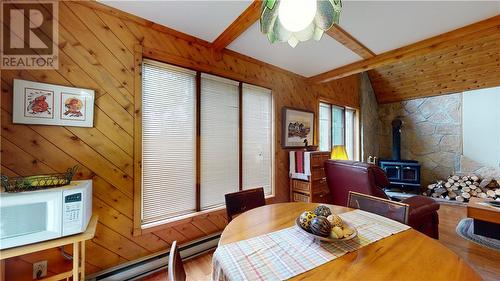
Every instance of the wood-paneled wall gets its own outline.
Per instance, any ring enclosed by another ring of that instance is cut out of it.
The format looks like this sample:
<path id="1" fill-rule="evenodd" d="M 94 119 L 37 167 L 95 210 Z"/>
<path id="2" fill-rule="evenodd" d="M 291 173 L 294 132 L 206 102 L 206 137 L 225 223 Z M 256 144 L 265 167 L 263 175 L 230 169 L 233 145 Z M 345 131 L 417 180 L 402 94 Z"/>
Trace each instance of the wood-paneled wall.
<path id="1" fill-rule="evenodd" d="M 93 211 L 100 216 L 96 237 L 87 243 L 87 273 L 95 272 L 168 248 L 173 239 L 183 243 L 222 230 L 226 223 L 225 210 L 199 216 L 182 222 L 170 224 L 167 228 L 138 236 L 132 236 L 133 221 L 134 147 L 134 71 L 134 45 L 141 44 L 149 50 L 160 50 L 167 62 L 189 64 L 194 68 L 270 88 L 274 93 L 276 116 L 276 177 L 275 182 L 276 196 L 268 202 L 288 201 L 288 162 L 287 151 L 280 148 L 281 107 L 290 106 L 317 111 L 319 96 L 326 97 L 337 103 L 359 108 L 358 77 L 354 76 L 320 85 L 311 85 L 302 77 L 233 52 L 224 51 L 222 60 L 215 60 L 206 42 L 172 30 L 94 2 L 59 2 L 59 69 L 51 71 L 33 70 L 10 70 L 1 72 L 1 172 L 9 176 L 61 172 L 74 165 L 79 164 L 78 179 L 93 179 Z M 12 124 L 12 83 L 14 78 L 94 89 L 96 93 L 94 128 L 85 128 Z M 64 260 L 57 249 L 6 260 L 6 280 L 31 280 L 32 263 L 41 260 L 48 260 L 49 275 L 68 269 L 72 263 Z"/>
<path id="2" fill-rule="evenodd" d="M 483 30 L 467 37 L 469 38 L 449 47 L 435 51 L 431 51 L 416 58 L 404 59 L 390 65 L 374 69 L 368 72 L 379 103 L 386 103 L 423 97 L 454 93 L 474 89 L 500 86 L 500 26 Z"/>

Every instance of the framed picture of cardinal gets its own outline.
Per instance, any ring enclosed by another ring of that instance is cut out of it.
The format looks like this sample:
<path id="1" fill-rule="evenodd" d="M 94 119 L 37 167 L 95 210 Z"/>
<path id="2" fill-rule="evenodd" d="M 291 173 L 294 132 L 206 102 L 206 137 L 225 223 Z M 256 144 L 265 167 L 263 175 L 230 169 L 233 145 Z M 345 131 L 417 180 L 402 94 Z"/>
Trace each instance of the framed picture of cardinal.
<path id="1" fill-rule="evenodd" d="M 94 90 L 43 83 L 17 79 L 14 79 L 13 92 L 13 123 L 29 124 L 34 125 L 52 125 L 65 126 L 88 127 L 93 127 L 94 104 L 95 94 Z"/>

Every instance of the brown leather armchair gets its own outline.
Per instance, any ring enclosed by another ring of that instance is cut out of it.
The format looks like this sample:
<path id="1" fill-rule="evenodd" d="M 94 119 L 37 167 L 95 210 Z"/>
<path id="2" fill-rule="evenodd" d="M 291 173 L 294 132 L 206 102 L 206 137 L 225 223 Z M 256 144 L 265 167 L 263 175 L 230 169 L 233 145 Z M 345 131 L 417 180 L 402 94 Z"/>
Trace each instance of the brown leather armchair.
<path id="1" fill-rule="evenodd" d="M 331 196 L 331 203 L 336 205 L 347 206 L 347 203 L 349 191 L 353 191 L 370 195 L 382 198 L 390 199 L 383 190 L 383 188 L 389 186 L 389 181 L 383 170 L 375 165 L 355 161 L 329 160 L 325 162 L 325 170 L 327 181 Z M 408 225 L 417 230 L 433 238 L 438 239 L 439 235 L 438 230 L 438 225 L 439 221 L 437 212 L 439 205 L 436 201 L 428 197 L 417 195 L 400 201 L 408 204 L 410 208 L 408 220 Z"/>

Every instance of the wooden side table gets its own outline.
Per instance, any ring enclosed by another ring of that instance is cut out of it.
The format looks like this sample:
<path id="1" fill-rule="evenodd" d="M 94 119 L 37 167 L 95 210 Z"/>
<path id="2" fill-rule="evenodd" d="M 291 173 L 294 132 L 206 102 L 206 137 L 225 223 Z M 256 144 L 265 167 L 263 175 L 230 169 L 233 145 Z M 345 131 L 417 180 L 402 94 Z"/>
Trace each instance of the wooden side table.
<path id="1" fill-rule="evenodd" d="M 5 280 L 5 259 L 23 255 L 71 244 L 73 244 L 73 266 L 71 271 L 65 272 L 39 280 L 48 281 L 67 280 L 71 277 L 75 280 L 85 280 L 85 241 L 93 238 L 94 237 L 98 219 L 98 215 L 93 215 L 91 218 L 86 230 L 82 233 L 51 240 L 41 242 L 12 248 L 3 250 L 0 251 L 1 269 L 0 279 L 1 281 Z"/>
<path id="2" fill-rule="evenodd" d="M 472 197 L 467 205 L 467 217 L 474 219 L 474 234 L 476 234 L 496 239 L 500 239 L 500 212 L 498 208 L 483 205 L 483 203 L 488 201 L 488 200 Z"/>

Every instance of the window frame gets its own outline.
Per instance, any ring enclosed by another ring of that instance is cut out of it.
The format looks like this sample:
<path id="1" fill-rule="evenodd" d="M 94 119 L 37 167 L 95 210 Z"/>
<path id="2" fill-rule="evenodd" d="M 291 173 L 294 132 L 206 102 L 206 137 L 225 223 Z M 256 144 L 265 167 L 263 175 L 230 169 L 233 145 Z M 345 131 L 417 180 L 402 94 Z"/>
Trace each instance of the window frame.
<path id="1" fill-rule="evenodd" d="M 353 137 L 354 154 L 353 161 L 360 161 L 360 153 L 361 149 L 360 144 L 360 115 L 359 117 L 360 112 L 359 108 L 343 105 L 335 103 L 328 99 L 320 98 L 318 102 L 318 143 L 321 139 L 321 132 L 319 129 L 319 122 L 320 118 L 319 115 L 319 111 L 321 107 L 321 104 L 325 104 L 329 105 L 330 117 L 330 130 L 329 128 L 330 136 L 329 135 L 330 143 L 330 152 L 333 145 L 334 140 L 333 119 L 332 112 L 333 114 L 333 107 L 341 108 L 344 110 L 343 121 L 343 130 L 344 128 L 343 137 L 343 144 L 346 145 L 347 132 L 346 119 L 346 114 L 347 110 L 354 111 L 354 139 Z"/>
<path id="2" fill-rule="evenodd" d="M 133 236 L 139 236 L 144 233 L 148 233 L 167 228 L 173 225 L 187 221 L 195 217 L 225 210 L 225 205 L 204 210 L 200 210 L 200 190 L 201 152 L 200 148 L 201 118 L 200 114 L 201 110 L 200 102 L 201 92 L 201 73 L 205 73 L 227 79 L 237 81 L 239 85 L 239 183 L 238 190 L 243 190 L 243 171 L 242 160 L 243 148 L 242 144 L 243 130 L 243 118 L 242 101 L 244 84 L 246 84 L 270 90 L 271 102 L 271 193 L 266 195 L 266 199 L 275 197 L 276 193 L 275 173 L 276 159 L 275 155 L 276 147 L 276 127 L 275 123 L 276 113 L 275 99 L 271 85 L 263 85 L 255 82 L 258 81 L 248 81 L 239 75 L 236 77 L 230 77 L 228 71 L 218 71 L 213 67 L 195 66 L 187 61 L 178 61 L 168 54 L 157 50 L 148 48 L 141 45 L 136 45 L 134 49 L 134 159 L 133 228 Z M 195 103 L 196 137 L 196 212 L 191 213 L 162 220 L 144 225 L 142 221 L 142 103 L 142 64 L 145 59 L 151 60 L 191 70 L 196 72 L 196 99 Z"/>

